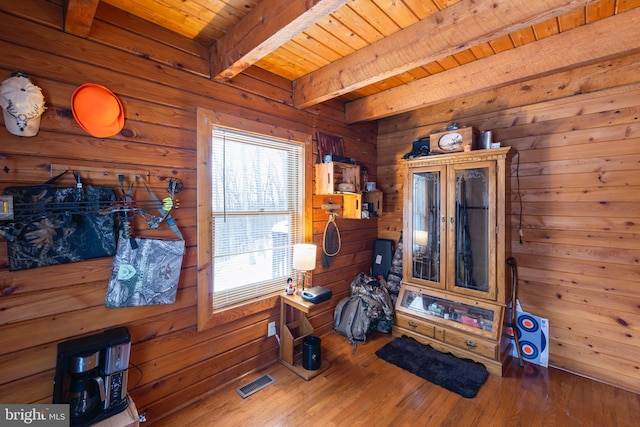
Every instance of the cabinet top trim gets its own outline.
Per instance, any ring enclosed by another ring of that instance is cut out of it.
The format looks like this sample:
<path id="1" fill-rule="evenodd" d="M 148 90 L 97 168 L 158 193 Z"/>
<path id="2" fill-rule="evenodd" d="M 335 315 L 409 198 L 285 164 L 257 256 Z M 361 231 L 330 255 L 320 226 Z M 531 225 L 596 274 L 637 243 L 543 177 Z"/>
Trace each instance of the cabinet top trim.
<path id="1" fill-rule="evenodd" d="M 501 148 L 481 150 L 473 150 L 469 152 L 460 152 L 448 154 L 442 154 L 426 156 L 408 160 L 400 160 L 405 167 L 413 167 L 427 165 L 437 165 L 488 160 L 495 160 L 513 156 L 516 152 L 510 147 L 501 147 Z"/>

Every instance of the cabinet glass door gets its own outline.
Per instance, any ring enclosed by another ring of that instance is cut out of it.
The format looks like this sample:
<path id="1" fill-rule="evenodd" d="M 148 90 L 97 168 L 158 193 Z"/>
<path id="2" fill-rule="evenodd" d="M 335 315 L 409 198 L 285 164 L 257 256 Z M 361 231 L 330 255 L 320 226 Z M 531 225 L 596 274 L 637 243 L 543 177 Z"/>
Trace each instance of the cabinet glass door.
<path id="1" fill-rule="evenodd" d="M 496 340 L 501 327 L 501 307 L 477 301 L 465 297 L 455 296 L 443 292 L 406 284 L 403 284 L 396 305 L 396 310 L 403 312 L 441 324 L 464 330 Z"/>
<path id="2" fill-rule="evenodd" d="M 449 242 L 450 265 L 453 276 L 449 278 L 447 287 L 461 293 L 488 298 L 495 298 L 495 287 L 493 282 L 495 273 L 495 261 L 491 256 L 495 251 L 495 167 L 493 163 L 484 163 L 475 163 L 470 166 L 461 166 L 457 165 L 449 169 L 449 182 L 454 184 L 453 194 L 450 199 L 448 208 L 449 222 L 455 226 L 450 227 L 448 236 Z"/>
<path id="3" fill-rule="evenodd" d="M 411 272 L 413 280 L 432 282 L 431 285 L 444 288 L 443 267 L 441 250 L 444 225 L 444 218 L 442 214 L 444 191 L 442 187 L 442 179 L 444 175 L 444 168 L 417 171 L 411 174 L 411 181 L 413 196 L 411 200 L 412 209 L 410 218 L 412 234 L 411 238 Z"/>

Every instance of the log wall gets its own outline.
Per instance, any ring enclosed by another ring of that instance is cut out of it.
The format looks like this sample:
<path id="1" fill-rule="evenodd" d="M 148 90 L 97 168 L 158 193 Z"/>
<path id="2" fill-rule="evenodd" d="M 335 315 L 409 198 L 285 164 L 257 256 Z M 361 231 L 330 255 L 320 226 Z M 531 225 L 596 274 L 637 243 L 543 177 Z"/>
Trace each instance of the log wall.
<path id="1" fill-rule="evenodd" d="M 379 236 L 398 239 L 402 228 L 402 177 L 398 160 L 409 151 L 413 140 L 454 122 L 484 130 L 492 130 L 494 140 L 515 148 L 518 154 L 512 161 L 510 200 L 511 250 L 519 266 L 519 298 L 524 310 L 550 320 L 550 365 L 626 389 L 640 394 L 640 369 L 637 356 L 640 350 L 640 146 L 640 55 L 636 54 L 599 63 L 423 109 L 381 121 L 378 142 L 378 181 L 385 193 L 385 214 L 379 221 Z"/>
<path id="2" fill-rule="evenodd" d="M 43 90 L 47 107 L 37 137 L 23 138 L 12 135 L 0 124 L 0 187 L 44 183 L 54 172 L 68 166 L 80 172 L 86 184 L 118 186 L 118 173 L 143 175 L 155 193 L 164 198 L 167 178 L 179 178 L 184 184 L 174 216 L 186 240 L 187 249 L 182 268 L 176 301 L 173 305 L 112 309 L 104 308 L 105 293 L 113 258 L 105 258 L 9 273 L 5 242 L 0 244 L 0 403 L 46 403 L 51 401 L 57 343 L 117 326 L 127 326 L 133 337 L 129 388 L 137 407 L 152 422 L 254 370 L 277 362 L 278 344 L 274 337 L 267 338 L 267 322 L 279 322 L 279 304 L 237 321 L 198 333 L 196 325 L 196 110 L 197 106 L 313 135 L 318 131 L 343 136 L 345 155 L 361 160 L 375 180 L 376 129 L 374 125 L 345 126 L 343 105 L 336 103 L 304 111 L 292 108 L 290 83 L 255 69 L 234 79 L 234 83 L 246 91 L 215 83 L 208 78 L 208 56 L 206 48 L 125 15 L 102 2 L 87 40 L 62 32 L 63 2 L 22 1 L 0 3 L 0 76 L 7 79 L 13 71 L 22 70 Z M 320 335 L 331 330 L 334 304 L 347 293 L 352 277 L 370 268 L 374 240 L 377 234 L 377 220 L 338 220 L 343 246 L 330 268 L 318 267 L 314 273 L 314 283 L 334 290 L 332 307 L 310 319 Z M 113 138 L 101 139 L 89 136 L 77 125 L 70 111 L 70 96 L 79 85 L 89 82 L 102 84 L 114 92 L 124 104 L 126 119 L 124 130 Z M 321 247 L 324 228 L 328 215 L 319 207 L 325 200 L 319 196 L 313 200 L 313 241 Z M 138 217 L 135 227 L 139 235 L 173 236 L 165 225 L 152 233 Z M 138 188 L 135 198 L 149 198 Z M 113 24 L 126 21 L 126 27 Z"/>

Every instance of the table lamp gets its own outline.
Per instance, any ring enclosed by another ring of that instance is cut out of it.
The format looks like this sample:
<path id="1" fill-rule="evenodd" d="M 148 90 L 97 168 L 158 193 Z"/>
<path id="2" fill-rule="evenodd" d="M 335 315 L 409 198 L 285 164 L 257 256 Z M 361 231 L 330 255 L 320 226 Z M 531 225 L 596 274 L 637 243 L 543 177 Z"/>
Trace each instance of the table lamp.
<path id="1" fill-rule="evenodd" d="M 422 230 L 415 230 L 415 234 L 414 243 L 417 247 L 415 251 L 414 260 L 414 271 L 417 271 L 418 277 L 422 279 L 424 271 L 424 264 L 427 259 L 427 248 L 429 236 L 429 232 Z M 429 281 L 430 279 L 431 271 L 430 262 L 427 268 L 427 274 L 429 274 Z"/>
<path id="2" fill-rule="evenodd" d="M 310 244 L 295 244 L 293 247 L 293 268 L 302 272 L 302 291 L 304 291 L 307 272 L 315 269 L 316 261 L 316 245 Z M 301 294 L 301 291 L 297 292 Z"/>
<path id="3" fill-rule="evenodd" d="M 428 243 L 428 237 L 429 233 L 426 231 L 420 230 L 416 230 L 415 233 L 415 243 L 420 247 L 426 247 Z"/>

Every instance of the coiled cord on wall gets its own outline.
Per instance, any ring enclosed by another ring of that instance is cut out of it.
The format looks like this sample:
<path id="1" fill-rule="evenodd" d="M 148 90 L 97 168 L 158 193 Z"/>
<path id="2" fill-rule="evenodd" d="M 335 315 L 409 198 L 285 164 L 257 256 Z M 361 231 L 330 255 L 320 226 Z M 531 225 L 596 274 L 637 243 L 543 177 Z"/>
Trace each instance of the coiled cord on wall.
<path id="1" fill-rule="evenodd" d="M 329 212 L 329 219 L 325 227 L 323 235 L 323 252 L 327 257 L 332 257 L 338 254 L 341 248 L 341 241 L 340 232 L 337 225 L 335 221 L 335 216 L 338 214 L 334 212 Z M 330 238 L 333 242 L 333 235 L 337 236 L 337 247 L 331 254 L 327 248 L 327 243 Z M 329 235 L 329 229 L 332 225 L 332 235 Z"/>

